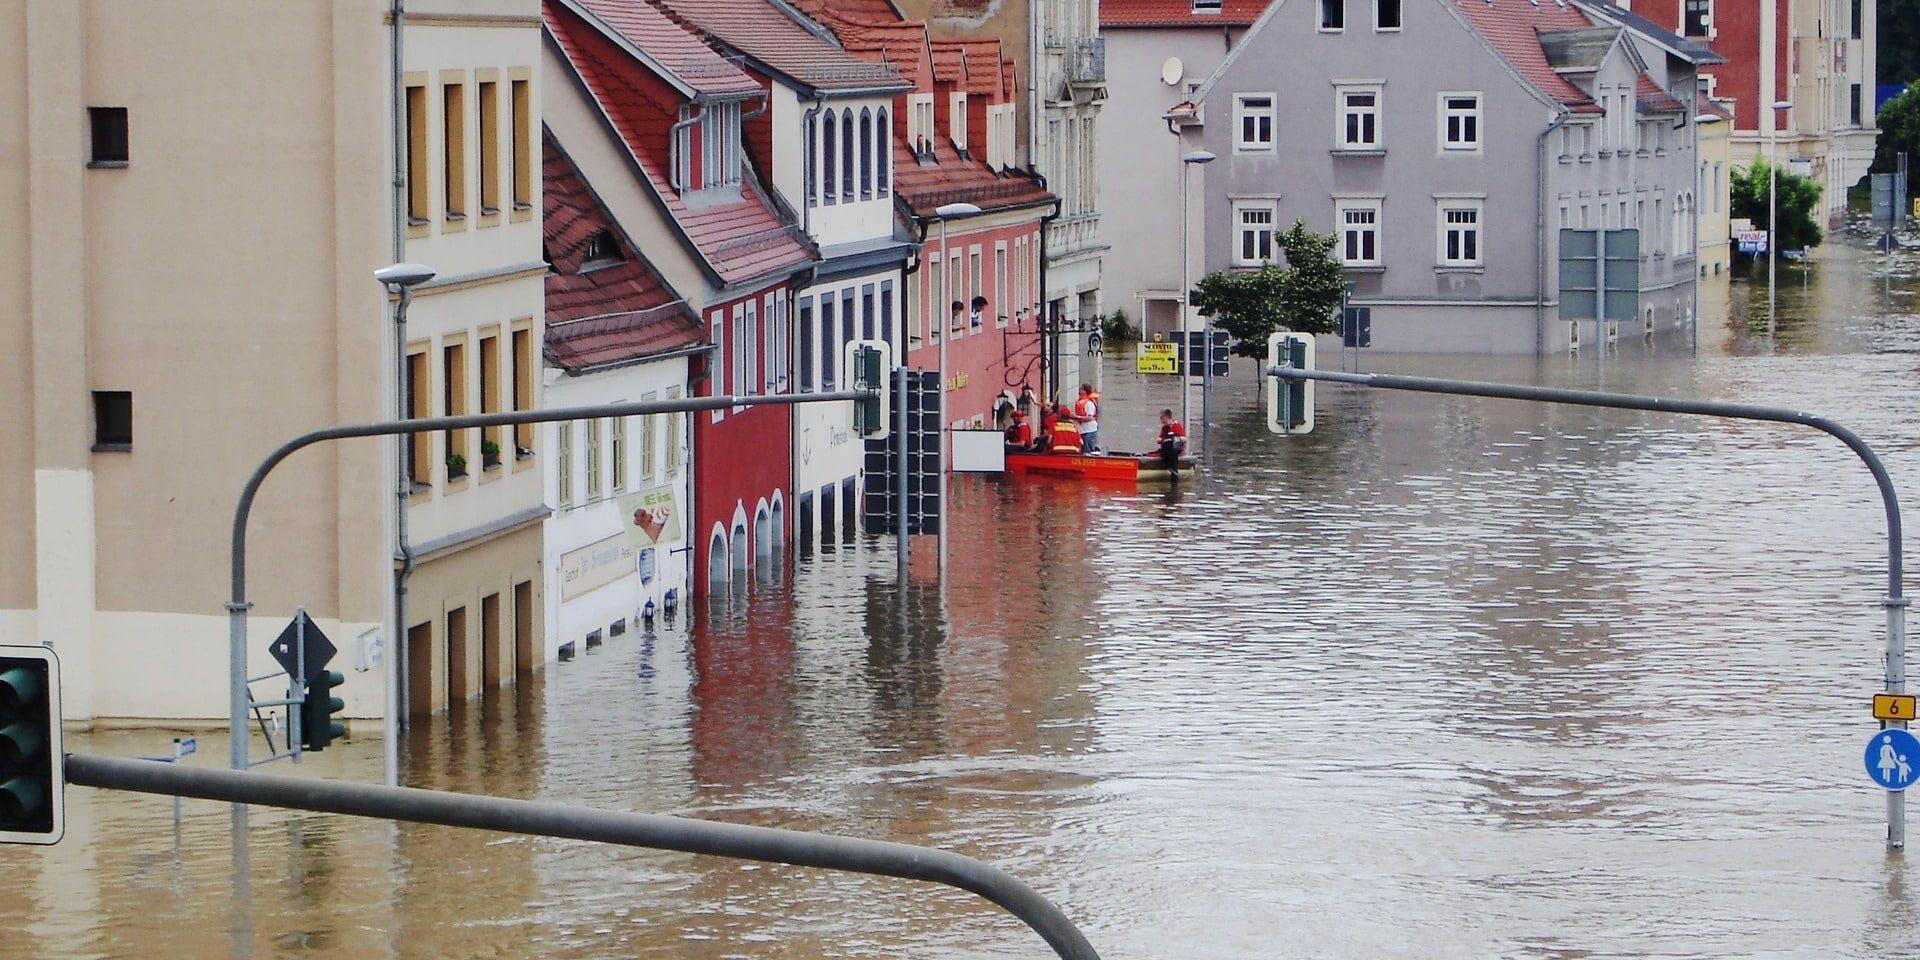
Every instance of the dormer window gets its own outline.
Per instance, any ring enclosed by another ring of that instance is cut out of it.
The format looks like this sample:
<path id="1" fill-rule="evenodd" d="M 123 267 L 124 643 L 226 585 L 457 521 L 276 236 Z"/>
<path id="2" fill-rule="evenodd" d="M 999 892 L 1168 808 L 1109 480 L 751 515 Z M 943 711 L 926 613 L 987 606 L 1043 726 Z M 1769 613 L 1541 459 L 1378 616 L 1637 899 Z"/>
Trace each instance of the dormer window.
<path id="1" fill-rule="evenodd" d="M 912 94 L 907 97 L 908 117 L 908 144 L 916 155 L 924 156 L 930 152 L 934 130 L 933 99 L 931 94 Z"/>
<path id="2" fill-rule="evenodd" d="M 967 112 L 967 94 L 962 91 L 951 94 L 949 119 L 950 137 L 957 151 L 964 150 L 967 142 L 966 130 Z"/>
<path id="3" fill-rule="evenodd" d="M 1196 14 L 1220 14 L 1222 7 L 1222 0 L 1192 0 L 1191 11 Z"/>
<path id="4" fill-rule="evenodd" d="M 692 105 L 682 106 L 672 145 L 674 184 L 683 193 L 737 184 L 741 177 L 741 105 L 739 101 L 701 104 L 697 109 Z"/>
<path id="5" fill-rule="evenodd" d="M 624 257 L 610 231 L 602 230 L 593 234 L 588 240 L 582 259 L 581 272 L 622 262 Z"/>

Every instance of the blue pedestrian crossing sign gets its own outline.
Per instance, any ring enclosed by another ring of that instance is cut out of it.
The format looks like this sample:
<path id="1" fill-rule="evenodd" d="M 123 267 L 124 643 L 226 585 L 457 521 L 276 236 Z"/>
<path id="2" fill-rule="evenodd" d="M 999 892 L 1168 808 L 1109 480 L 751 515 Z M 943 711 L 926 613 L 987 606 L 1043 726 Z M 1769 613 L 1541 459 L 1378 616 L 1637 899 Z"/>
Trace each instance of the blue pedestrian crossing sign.
<path id="1" fill-rule="evenodd" d="M 1865 766 L 1869 776 L 1879 785 L 1889 790 L 1902 791 L 1915 783 L 1916 769 L 1920 767 L 1920 739 L 1904 729 L 1884 729 L 1875 734 L 1868 744 L 1864 757 Z"/>

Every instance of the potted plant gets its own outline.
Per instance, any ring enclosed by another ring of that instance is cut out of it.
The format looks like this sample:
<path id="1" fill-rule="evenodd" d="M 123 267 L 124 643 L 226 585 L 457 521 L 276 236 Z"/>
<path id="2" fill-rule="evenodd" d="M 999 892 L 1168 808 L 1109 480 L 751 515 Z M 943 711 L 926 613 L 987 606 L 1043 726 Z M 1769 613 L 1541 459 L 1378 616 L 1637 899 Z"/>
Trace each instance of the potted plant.
<path id="1" fill-rule="evenodd" d="M 447 467 L 449 480 L 464 478 L 467 474 L 467 460 L 463 455 L 455 453 L 448 456 L 445 461 Z"/>
<path id="2" fill-rule="evenodd" d="M 492 469 L 500 466 L 500 457 L 501 449 L 498 443 L 490 439 L 481 441 L 481 450 L 484 469 Z"/>

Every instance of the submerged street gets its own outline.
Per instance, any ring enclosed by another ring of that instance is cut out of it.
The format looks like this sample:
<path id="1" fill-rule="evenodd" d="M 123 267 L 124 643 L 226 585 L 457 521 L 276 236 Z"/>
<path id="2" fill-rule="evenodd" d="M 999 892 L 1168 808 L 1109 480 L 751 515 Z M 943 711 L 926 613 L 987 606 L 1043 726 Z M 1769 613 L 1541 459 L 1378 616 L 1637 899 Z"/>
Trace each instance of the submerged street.
<path id="1" fill-rule="evenodd" d="M 410 730 L 402 760 L 407 785 L 843 833 L 951 848 L 1005 868 L 1059 904 L 1106 958 L 1744 956 L 1889 957 L 1920 949 L 1920 877 L 1884 848 L 1884 798 L 1859 767 L 1882 669 L 1885 524 L 1870 475 L 1841 443 L 1806 428 L 1319 387 L 1316 431 L 1293 439 L 1268 434 L 1250 361 L 1238 360 L 1216 394 L 1198 482 L 1175 489 L 1099 490 L 1041 480 L 957 477 L 947 590 L 923 579 L 901 596 L 887 537 L 788 558 L 788 573 L 645 634 L 634 631 Z M 559 841 L 254 809 L 245 872 L 236 882 L 226 806 L 188 801 L 176 830 L 168 800 L 70 787 L 61 855 L 0 848 L 0 921 L 19 957 L 603 958 L 1044 957 L 1045 943 L 987 902 L 941 887 Z M 1884 257 L 1834 238 L 1811 269 L 1783 268 L 1772 332 L 1762 284 L 1703 296 L 1699 345 L 1626 339 L 1620 356 L 1539 359 L 1361 356 L 1365 370 L 1734 401 L 1823 412 L 1859 433 L 1886 461 L 1914 524 L 1920 515 L 1920 253 Z M 1130 353 L 1106 357 L 1102 439 L 1144 449 L 1160 407 L 1179 408 L 1177 383 L 1135 374 Z M 382 746 L 365 735 L 312 759 L 300 772 L 377 783 Z M 68 750 L 119 756 L 167 753 L 170 731 L 118 730 L 69 737 Z M 208 733 L 193 761 L 219 765 L 225 744 Z"/>

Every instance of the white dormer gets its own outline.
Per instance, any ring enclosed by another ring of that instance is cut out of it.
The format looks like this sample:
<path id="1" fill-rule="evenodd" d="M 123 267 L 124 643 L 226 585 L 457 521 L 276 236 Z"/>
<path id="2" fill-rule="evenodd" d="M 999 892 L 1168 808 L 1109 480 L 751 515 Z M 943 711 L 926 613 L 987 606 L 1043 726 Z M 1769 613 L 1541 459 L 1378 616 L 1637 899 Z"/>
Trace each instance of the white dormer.
<path id="1" fill-rule="evenodd" d="M 956 151 L 966 150 L 967 138 L 967 93 L 957 92 L 950 95 L 949 134 Z"/>
<path id="2" fill-rule="evenodd" d="M 687 104 L 681 107 L 672 145 L 673 186 L 684 193 L 739 184 L 741 177 L 741 105 L 738 100 L 700 105 Z"/>
<path id="3" fill-rule="evenodd" d="M 923 153 L 931 146 L 934 134 L 933 109 L 933 94 L 918 93 L 907 95 L 908 115 L 908 143 L 916 154 Z"/>

